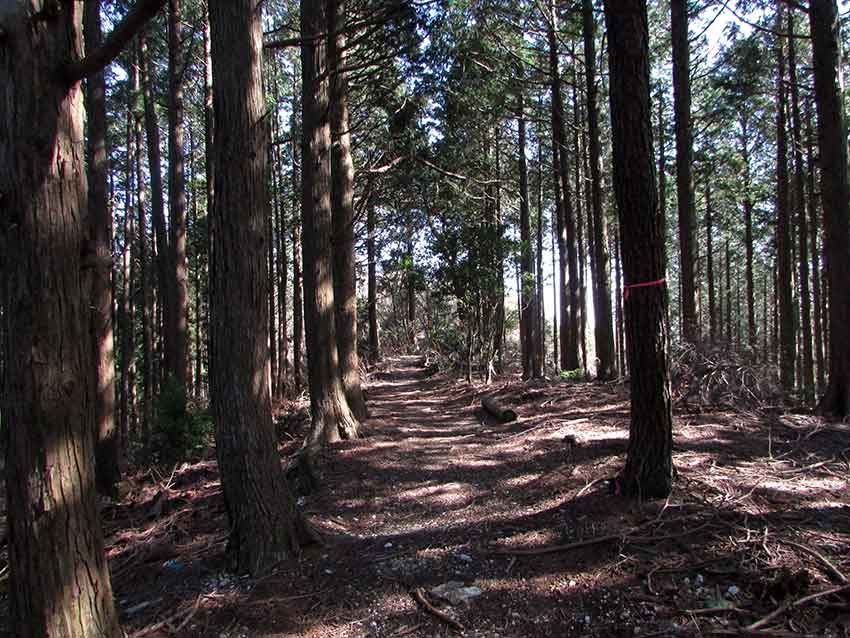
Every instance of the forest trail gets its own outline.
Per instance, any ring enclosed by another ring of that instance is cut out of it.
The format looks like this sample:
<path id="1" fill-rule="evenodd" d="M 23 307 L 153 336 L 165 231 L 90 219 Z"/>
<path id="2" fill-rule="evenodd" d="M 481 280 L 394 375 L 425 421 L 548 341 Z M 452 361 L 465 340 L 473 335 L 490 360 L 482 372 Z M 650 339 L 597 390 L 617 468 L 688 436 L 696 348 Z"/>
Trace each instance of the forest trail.
<path id="1" fill-rule="evenodd" d="M 735 618 L 745 624 L 775 608 L 766 591 L 777 600 L 824 590 L 833 584 L 825 563 L 789 543 L 816 548 L 846 574 L 850 568 L 842 558 L 850 547 L 850 504 L 844 460 L 850 427 L 802 415 L 765 416 L 729 411 L 676 414 L 674 461 L 680 475 L 669 501 L 641 505 L 610 493 L 608 480 L 623 465 L 628 433 L 628 394 L 620 384 L 551 381 L 523 382 L 512 376 L 482 389 L 444 375 L 427 376 L 419 356 L 386 360 L 366 385 L 371 416 L 363 425 L 363 438 L 332 445 L 319 462 L 321 485 L 314 493 L 298 495 L 299 508 L 327 540 L 254 580 L 229 572 L 226 555 L 227 521 L 214 455 L 161 476 L 147 471 L 137 476 L 131 494 L 102 509 L 112 581 L 124 628 L 130 638 L 383 638 L 464 636 L 468 638 L 560 638 L 565 635 L 612 637 L 642 634 L 689 636 L 724 626 L 726 614 L 693 615 L 685 611 L 729 603 L 747 609 Z M 494 393 L 520 416 L 506 425 L 481 414 L 479 389 Z M 431 590 L 452 581 L 478 588 L 469 603 L 441 604 Z M 308 422 L 294 418 L 278 424 L 285 455 L 297 450 Z M 462 633 L 426 610 L 413 597 L 417 589 L 465 629 Z M 806 635 L 824 635 L 819 616 L 804 618 L 800 610 L 794 620 L 808 622 Z"/>

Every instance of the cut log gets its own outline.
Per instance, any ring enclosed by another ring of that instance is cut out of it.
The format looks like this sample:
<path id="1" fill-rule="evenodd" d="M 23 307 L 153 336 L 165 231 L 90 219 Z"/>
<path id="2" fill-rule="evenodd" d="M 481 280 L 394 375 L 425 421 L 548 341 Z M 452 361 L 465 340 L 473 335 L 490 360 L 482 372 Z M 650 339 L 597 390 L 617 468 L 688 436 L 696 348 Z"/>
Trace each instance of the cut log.
<path id="1" fill-rule="evenodd" d="M 488 413 L 503 422 L 510 422 L 517 419 L 517 413 L 514 411 L 499 404 L 496 399 L 490 396 L 486 396 L 481 399 L 482 406 Z"/>

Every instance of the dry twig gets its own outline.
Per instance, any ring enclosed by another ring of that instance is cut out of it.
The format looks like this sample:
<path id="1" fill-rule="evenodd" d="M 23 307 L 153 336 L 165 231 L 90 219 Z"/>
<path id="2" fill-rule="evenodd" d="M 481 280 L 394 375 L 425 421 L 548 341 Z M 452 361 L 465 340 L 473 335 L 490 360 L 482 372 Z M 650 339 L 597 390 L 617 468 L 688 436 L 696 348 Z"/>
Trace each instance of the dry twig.
<path id="1" fill-rule="evenodd" d="M 433 606 L 425 597 L 424 592 L 422 588 L 417 588 L 413 590 L 412 594 L 417 603 L 418 603 L 428 612 L 433 615 L 446 624 L 459 631 L 464 631 L 464 625 L 447 614 Z"/>

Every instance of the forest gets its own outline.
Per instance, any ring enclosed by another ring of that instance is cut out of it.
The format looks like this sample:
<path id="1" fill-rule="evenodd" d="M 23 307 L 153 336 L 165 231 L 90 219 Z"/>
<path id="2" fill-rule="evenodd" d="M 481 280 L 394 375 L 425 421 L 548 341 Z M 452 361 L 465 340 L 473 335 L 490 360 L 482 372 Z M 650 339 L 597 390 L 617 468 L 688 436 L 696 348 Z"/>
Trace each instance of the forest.
<path id="1" fill-rule="evenodd" d="M 0 478 L 0 638 L 321 638 L 643 636 L 850 636 L 850 180 L 845 98 L 848 6 L 829 0 L 0 0 Z"/>

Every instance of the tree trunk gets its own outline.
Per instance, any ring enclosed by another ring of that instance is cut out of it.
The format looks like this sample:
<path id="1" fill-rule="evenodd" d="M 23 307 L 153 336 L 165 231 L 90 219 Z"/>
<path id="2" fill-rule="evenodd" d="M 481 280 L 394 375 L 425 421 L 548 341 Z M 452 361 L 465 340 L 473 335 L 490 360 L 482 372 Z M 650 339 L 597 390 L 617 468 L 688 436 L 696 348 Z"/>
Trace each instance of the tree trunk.
<path id="1" fill-rule="evenodd" d="M 108 197 L 108 167 L 105 79 L 102 71 L 89 77 L 86 84 L 85 104 L 88 115 L 88 199 L 91 248 L 96 258 L 90 272 L 91 328 L 93 351 L 95 393 L 94 400 L 96 443 L 96 477 L 98 489 L 103 494 L 114 496 L 116 483 L 120 480 L 120 434 L 115 421 L 115 372 L 113 356 L 114 346 L 112 319 L 112 220 Z M 100 0 L 94 0 L 84 5 L 84 23 L 86 41 L 91 50 L 100 45 L 102 40 L 100 10 Z"/>
<path id="2" fill-rule="evenodd" d="M 553 134 L 553 167 L 555 171 L 556 209 L 559 221 L 558 236 L 561 276 L 560 281 L 561 297 L 560 301 L 561 319 L 561 368 L 565 370 L 574 370 L 580 368 L 578 332 L 579 312 L 578 288 L 579 284 L 576 245 L 575 219 L 572 205 L 568 153 L 564 116 L 564 107 L 558 59 L 557 38 L 557 13 L 554 9 L 554 3 L 550 2 L 550 25 L 548 31 L 549 69 L 552 96 L 551 105 L 551 114 Z"/>
<path id="3" fill-rule="evenodd" d="M 371 364 L 378 362 L 381 358 L 377 311 L 377 278 L 376 273 L 378 257 L 376 239 L 376 213 L 374 203 L 370 203 L 367 212 L 367 244 L 368 266 L 368 312 L 369 334 L 369 360 Z"/>
<path id="4" fill-rule="evenodd" d="M 816 169 L 813 150 L 812 114 L 811 101 L 807 99 L 806 120 L 807 204 L 808 208 L 811 248 L 812 298 L 814 333 L 814 356 L 817 369 L 817 392 L 821 393 L 825 387 L 825 369 L 821 304 L 821 268 L 818 241 L 818 215 L 819 211 L 818 196 L 815 185 L 816 177 Z"/>
<path id="5" fill-rule="evenodd" d="M 791 93 L 792 133 L 794 156 L 794 205 L 798 230 L 798 265 L 801 325 L 799 335 L 802 342 L 801 381 L 804 403 L 812 403 L 814 399 L 814 367 L 812 343 L 811 301 L 809 283 L 808 227 L 806 213 L 805 183 L 803 157 L 803 140 L 798 88 L 795 38 L 789 38 L 788 49 L 789 82 Z M 794 33 L 795 23 L 792 10 L 788 13 L 788 33 Z"/>
<path id="6" fill-rule="evenodd" d="M 298 171 L 298 157 L 296 137 L 296 118 L 293 110 L 290 130 L 292 149 L 292 182 L 293 196 L 292 239 L 293 283 L 293 384 L 295 392 L 299 392 L 303 385 L 302 372 L 302 355 L 304 339 L 304 326 L 302 260 L 301 233 L 303 213 L 298 207 L 301 200 L 302 186 Z"/>
<path id="7" fill-rule="evenodd" d="M 521 346 L 523 378 L 526 379 L 539 377 L 539 371 L 535 365 L 536 321 L 535 302 L 535 285 L 533 267 L 534 260 L 531 240 L 528 177 L 526 157 L 526 124 L 524 110 L 524 97 L 521 89 L 517 94 L 518 146 L 520 226 L 520 255 L 521 307 L 522 339 Z"/>
<path id="8" fill-rule="evenodd" d="M 709 319 L 710 341 L 712 345 L 716 343 L 716 330 L 717 324 L 716 301 L 714 273 L 713 233 L 714 233 L 712 204 L 711 199 L 711 181 L 712 177 L 710 173 L 706 175 L 705 190 L 705 197 L 706 211 L 705 215 L 707 256 L 707 275 L 709 306 Z"/>
<path id="9" fill-rule="evenodd" d="M 126 143 L 127 147 L 126 190 L 123 214 L 122 235 L 123 242 L 121 259 L 122 289 L 121 307 L 118 322 L 120 333 L 120 374 L 121 390 L 120 403 L 121 425 L 121 438 L 126 446 L 129 441 L 134 407 L 134 329 L 132 261 L 134 230 L 133 204 L 136 194 L 135 188 L 136 178 L 135 161 L 135 143 L 133 127 L 133 104 L 131 96 L 127 106 Z M 136 72 L 135 67 L 131 72 L 131 81 Z"/>
<path id="10" fill-rule="evenodd" d="M 328 37 L 328 53 L 331 77 L 330 82 L 331 121 L 333 143 L 332 160 L 332 192 L 333 270 L 336 328 L 340 373 L 345 394 L 352 412 L 357 419 L 366 419 L 367 409 L 361 385 L 357 340 L 357 287 L 355 251 L 354 170 L 348 108 L 348 89 L 345 68 L 346 37 L 343 32 L 345 17 L 345 0 L 328 0 L 328 32 L 334 35 Z"/>
<path id="11" fill-rule="evenodd" d="M 589 373 L 590 366 L 587 359 L 587 353 L 586 280 L 585 276 L 586 270 L 584 232 L 584 222 L 582 176 L 582 166 L 584 162 L 584 155 L 580 131 L 584 129 L 576 124 L 583 120 L 581 108 L 578 98 L 578 75 L 574 64 L 572 82 L 573 132 L 574 181 L 575 205 L 574 215 L 575 223 L 575 238 L 578 284 L 577 310 L 578 314 L 578 342 L 580 366 L 584 369 L 585 378 Z M 571 50 L 570 54 L 575 60 L 575 51 Z"/>
<path id="12" fill-rule="evenodd" d="M 787 102 L 785 83 L 785 44 L 782 37 L 778 35 L 777 50 L 777 93 L 778 97 L 776 133 L 777 137 L 777 207 L 776 240 L 778 267 L 778 289 L 780 352 L 779 370 L 781 387 L 786 394 L 794 391 L 795 337 L 795 327 L 792 286 L 793 274 L 790 220 L 790 203 L 787 161 L 787 146 L 786 123 Z M 776 31 L 781 31 L 783 14 L 781 0 L 777 0 Z"/>
<path id="13" fill-rule="evenodd" d="M 696 269 L 696 230 L 693 176 L 693 149 L 691 112 L 691 91 L 689 53 L 688 14 L 687 0 L 671 0 L 671 27 L 673 58 L 673 82 L 675 121 L 677 188 L 680 252 L 680 272 L 682 291 L 681 309 L 684 341 L 694 342 L 699 339 L 699 327 L 696 314 L 697 302 Z"/>
<path id="14" fill-rule="evenodd" d="M 66 3 L 44 21 L 35 21 L 44 3 L 29 1 L 4 4 L 3 41 L 0 45 L 0 191 L 3 195 L 0 213 L 6 264 L 4 312 L 8 331 L 8 369 L 3 390 L 3 417 L 7 450 L 6 485 L 8 524 L 10 634 L 20 638 L 117 638 L 120 634 L 105 557 L 95 490 L 95 396 L 90 301 L 86 283 L 99 258 L 91 244 L 87 186 L 82 145 L 84 112 L 80 81 L 67 82 L 57 70 L 83 57 L 82 3 Z"/>
<path id="15" fill-rule="evenodd" d="M 587 94 L 586 102 L 588 129 L 588 146 L 591 192 L 590 204 L 593 223 L 593 279 L 594 325 L 597 365 L 597 379 L 608 380 L 616 376 L 616 364 L 612 318 L 607 225 L 602 203 L 602 183 L 600 131 L 597 99 L 598 91 L 597 82 L 595 36 L 596 27 L 592 0 L 583 0 L 582 5 L 586 88 Z"/>
<path id="16" fill-rule="evenodd" d="M 169 30 L 168 63 L 169 77 L 169 138 L 168 142 L 169 156 L 169 203 L 171 260 L 173 285 L 172 341 L 171 345 L 173 369 L 168 370 L 182 388 L 186 388 L 190 377 L 189 361 L 188 314 L 188 268 L 186 246 L 186 223 L 187 211 L 183 138 L 184 132 L 183 79 L 185 63 L 183 47 L 182 0 L 169 0 Z"/>
<path id="17" fill-rule="evenodd" d="M 150 179 L 151 201 L 151 216 L 155 243 L 157 276 L 159 293 L 159 310 L 162 315 L 161 349 L 162 357 L 160 373 L 157 378 L 162 378 L 162 373 L 171 369 L 168 341 L 172 339 L 170 328 L 173 324 L 171 317 L 174 279 L 170 275 L 170 263 L 168 242 L 165 221 L 162 171 L 161 167 L 160 134 L 153 89 L 152 61 L 148 58 L 146 37 L 143 31 L 138 37 L 139 53 L 139 67 L 144 102 L 146 138 Z M 161 325 L 158 320 L 155 325 Z"/>
<path id="18" fill-rule="evenodd" d="M 327 41 L 322 35 L 326 32 L 328 23 L 326 3 L 301 0 L 302 72 L 302 151 L 303 163 L 302 218 L 304 245 L 304 279 L 305 317 L 310 396 L 311 400 L 312 428 L 304 444 L 310 457 L 326 443 L 357 436 L 358 423 L 348 406 L 340 376 L 334 310 L 335 306 L 332 267 L 331 235 L 332 227 L 331 194 L 331 137 L 328 70 Z"/>
<path id="19" fill-rule="evenodd" d="M 671 492 L 673 477 L 672 448 L 672 419 L 667 357 L 667 292 L 663 280 L 665 273 L 665 251 L 664 224 L 659 214 L 656 188 L 649 91 L 649 73 L 648 26 L 645 0 L 605 0 L 605 12 L 609 44 L 610 92 L 615 192 L 621 227 L 624 237 L 622 244 L 625 279 L 630 284 L 657 282 L 659 284 L 632 289 L 625 302 L 628 358 L 630 369 L 641 371 L 631 376 L 631 419 L 627 462 L 617 484 L 621 493 L 642 498 L 664 498 Z"/>
<path id="20" fill-rule="evenodd" d="M 133 94 L 134 138 L 133 164 L 136 175 L 137 193 L 137 230 L 136 237 L 138 244 L 137 250 L 139 269 L 139 297 L 138 304 L 141 309 L 142 349 L 142 383 L 144 390 L 144 396 L 142 404 L 142 440 L 147 442 L 152 420 L 153 398 L 153 355 L 152 350 L 153 330 L 151 313 L 152 299 L 146 225 L 145 188 L 142 160 L 143 110 L 140 100 L 140 81 L 138 72 L 135 68 L 131 74 Z"/>
<path id="21" fill-rule="evenodd" d="M 207 374 L 209 374 L 210 330 L 209 304 L 212 297 L 211 274 L 213 258 L 212 241 L 214 234 L 214 220 L 212 214 L 214 199 L 215 165 L 213 161 L 214 149 L 214 125 L 211 52 L 209 15 L 207 7 L 204 23 L 204 136 L 206 192 L 207 230 L 205 241 L 205 249 L 207 258 L 205 284 L 205 293 L 207 302 L 204 324 L 206 332 Z M 209 393 L 210 381 L 207 377 L 207 392 Z"/>
<path id="22" fill-rule="evenodd" d="M 755 354 L 757 346 L 757 336 L 755 316 L 754 261 L 753 218 L 753 205 L 750 192 L 751 182 L 751 176 L 749 146 L 749 113 L 745 111 L 740 114 L 741 134 L 740 138 L 741 152 L 743 163 L 744 195 L 743 200 L 745 231 L 744 241 L 745 245 L 745 272 L 747 292 L 748 338 L 749 346 Z"/>
<path id="23" fill-rule="evenodd" d="M 296 514 L 277 451 L 268 386 L 268 282 L 264 265 L 268 238 L 266 232 L 266 167 L 268 132 L 261 74 L 262 30 L 258 0 L 209 0 L 213 62 L 216 166 L 222 166 L 227 159 L 230 170 L 216 172 L 214 215 L 216 222 L 213 275 L 216 294 L 211 300 L 211 391 L 219 468 L 230 522 L 229 547 L 238 570 L 257 576 L 297 552 Z"/>
<path id="24" fill-rule="evenodd" d="M 824 248 L 826 264 L 826 285 L 829 295 L 828 313 L 829 357 L 828 387 L 819 405 L 819 411 L 845 418 L 850 412 L 850 297 L 846 290 L 846 278 L 850 268 L 850 182 L 848 182 L 847 131 L 842 93 L 840 36 L 837 4 L 835 0 L 811 3 L 809 12 L 813 47 L 813 60 L 820 154 L 821 186 L 824 214 Z"/>
<path id="25" fill-rule="evenodd" d="M 535 293 L 536 307 L 535 326 L 537 337 L 535 344 L 535 369 L 537 378 L 545 376 L 545 350 L 546 332 L 543 273 L 543 225 L 544 217 L 543 194 L 543 125 L 539 124 L 537 130 L 537 168 L 536 172 L 537 184 L 536 246 L 535 261 Z M 542 96 L 540 102 L 540 110 L 542 113 Z"/>

